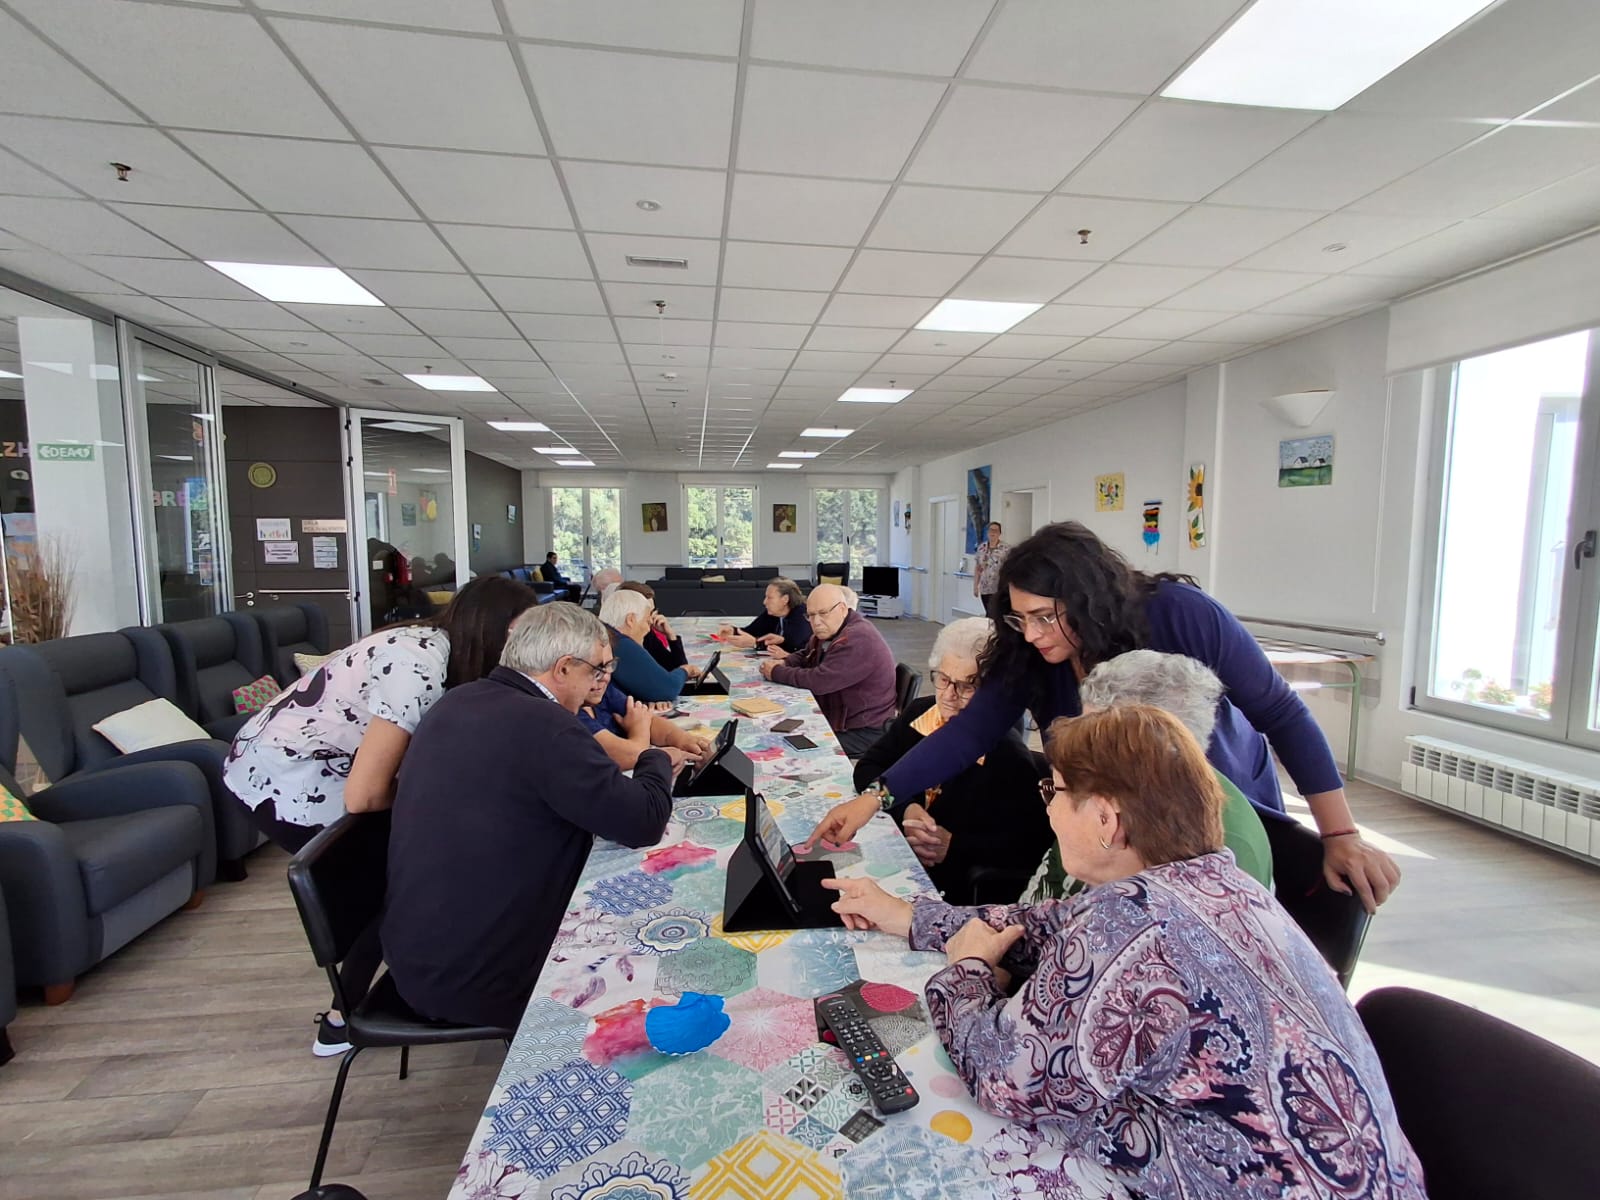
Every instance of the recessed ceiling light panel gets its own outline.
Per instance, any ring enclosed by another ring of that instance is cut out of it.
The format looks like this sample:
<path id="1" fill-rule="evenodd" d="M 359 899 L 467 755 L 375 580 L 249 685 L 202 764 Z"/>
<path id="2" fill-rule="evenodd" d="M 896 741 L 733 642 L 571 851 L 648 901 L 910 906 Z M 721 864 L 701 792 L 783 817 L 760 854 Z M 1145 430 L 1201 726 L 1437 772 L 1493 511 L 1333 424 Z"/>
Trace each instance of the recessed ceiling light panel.
<path id="1" fill-rule="evenodd" d="M 481 377 L 470 375 L 444 375 L 425 373 L 421 374 L 406 374 L 405 378 L 428 390 L 440 391 L 496 392 L 496 388 Z"/>
<path id="2" fill-rule="evenodd" d="M 381 300 L 337 268 L 215 261 L 206 264 L 233 279 L 268 300 L 283 303 L 308 303 L 363 306 L 384 306 Z"/>
<path id="3" fill-rule="evenodd" d="M 801 437 L 816 438 L 843 438 L 852 435 L 855 431 L 854 429 L 825 427 L 810 427 L 803 430 L 800 435 Z"/>
<path id="4" fill-rule="evenodd" d="M 539 446 L 533 447 L 537 452 L 549 456 L 577 455 L 581 453 L 577 448 L 569 446 L 552 445 L 550 446 Z"/>
<path id="5" fill-rule="evenodd" d="M 894 404 L 910 395 L 914 389 L 851 387 L 838 397 L 838 402 L 850 403 Z"/>
<path id="6" fill-rule="evenodd" d="M 557 465 L 564 467 L 591 467 L 595 465 L 593 461 L 586 459 L 565 458 L 557 460 Z"/>
<path id="7" fill-rule="evenodd" d="M 811 459 L 819 456 L 820 452 L 787 450 L 779 452 L 779 458 Z"/>
<path id="8" fill-rule="evenodd" d="M 975 300 L 947 299 L 942 301 L 917 324 L 916 329 L 952 332 L 994 333 L 1004 332 L 1042 308 L 1043 304 Z"/>
<path id="9" fill-rule="evenodd" d="M 505 432 L 549 432 L 549 428 L 546 424 L 535 421 L 491 420 L 486 423 L 494 429 Z"/>
<path id="10" fill-rule="evenodd" d="M 795 462 L 769 462 L 766 469 L 797 470 L 801 468 L 803 464 Z"/>

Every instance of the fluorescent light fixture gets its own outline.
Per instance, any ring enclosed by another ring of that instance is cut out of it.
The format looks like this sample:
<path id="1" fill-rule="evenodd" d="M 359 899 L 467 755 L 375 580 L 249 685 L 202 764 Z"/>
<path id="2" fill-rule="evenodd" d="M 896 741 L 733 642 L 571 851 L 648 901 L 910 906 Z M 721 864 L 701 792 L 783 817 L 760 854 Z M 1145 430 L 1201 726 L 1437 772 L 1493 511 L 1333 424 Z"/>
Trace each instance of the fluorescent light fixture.
<path id="1" fill-rule="evenodd" d="M 0 378 L 20 379 L 24 377 L 20 374 L 4 370 L 0 370 Z"/>
<path id="2" fill-rule="evenodd" d="M 581 453 L 576 447 L 562 445 L 534 446 L 533 449 L 537 452 L 549 456 L 577 455 Z"/>
<path id="3" fill-rule="evenodd" d="M 505 432 L 551 432 L 546 424 L 536 421 L 491 420 L 486 423 L 494 429 Z"/>
<path id="4" fill-rule="evenodd" d="M 853 429 L 821 427 L 810 427 L 803 430 L 800 435 L 801 437 L 818 438 L 843 438 L 851 435 L 856 431 Z"/>
<path id="5" fill-rule="evenodd" d="M 194 462 L 193 455 L 173 455 L 163 454 L 158 456 L 166 460 L 182 462 Z"/>
<path id="6" fill-rule="evenodd" d="M 811 459 L 819 456 L 820 452 L 787 450 L 779 452 L 779 458 Z"/>
<path id="7" fill-rule="evenodd" d="M 803 464 L 796 462 L 769 462 L 766 469 L 796 470 L 801 469 Z"/>
<path id="8" fill-rule="evenodd" d="M 851 387 L 838 397 L 838 402 L 852 403 L 895 404 L 912 393 L 913 389 Z"/>
<path id="9" fill-rule="evenodd" d="M 191 416 L 196 419 L 204 421 L 213 421 L 215 417 L 211 414 L 196 412 L 192 412 Z"/>
<path id="10" fill-rule="evenodd" d="M 479 376 L 471 375 L 440 375 L 426 373 L 422 374 L 405 374 L 405 378 L 428 390 L 443 391 L 494 392 L 498 390 Z"/>
<path id="11" fill-rule="evenodd" d="M 213 261 L 206 264 L 233 279 L 268 300 L 283 303 L 311 303 L 337 305 L 384 306 L 381 300 L 337 268 Z"/>
<path id="12" fill-rule="evenodd" d="M 395 431 L 415 433 L 432 432 L 439 430 L 439 426 L 397 420 L 393 421 L 373 422 L 373 428 L 381 428 Z"/>
<path id="13" fill-rule="evenodd" d="M 557 465 L 564 467 L 591 467 L 595 465 L 592 460 L 584 459 L 564 458 L 557 460 Z"/>
<path id="14" fill-rule="evenodd" d="M 1258 0 L 1161 93 L 1165 97 L 1218 103 L 1326 111 L 1336 109 L 1489 6 L 1494 0 L 1411 0 L 1399 5 L 1390 0 L 1344 0 L 1336 5 L 1320 0 Z"/>
<path id="15" fill-rule="evenodd" d="M 388 476 L 388 471 L 364 471 L 364 477 L 387 478 Z"/>
<path id="16" fill-rule="evenodd" d="M 415 473 L 435 474 L 446 475 L 450 473 L 449 469 L 441 468 L 415 467 L 410 469 Z"/>
<path id="17" fill-rule="evenodd" d="M 952 332 L 1003 333 L 1044 306 L 1037 303 L 999 302 L 978 300 L 944 299 L 916 325 L 917 329 Z"/>

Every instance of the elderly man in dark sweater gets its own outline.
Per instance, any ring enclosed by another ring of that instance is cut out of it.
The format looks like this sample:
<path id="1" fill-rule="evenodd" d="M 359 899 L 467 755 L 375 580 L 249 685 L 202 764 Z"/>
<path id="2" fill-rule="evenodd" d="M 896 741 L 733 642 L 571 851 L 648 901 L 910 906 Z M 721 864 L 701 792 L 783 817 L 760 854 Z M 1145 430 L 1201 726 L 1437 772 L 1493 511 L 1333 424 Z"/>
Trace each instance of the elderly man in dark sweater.
<path id="1" fill-rule="evenodd" d="M 670 817 L 673 764 L 666 753 L 652 748 L 639 754 L 631 780 L 623 776 L 575 713 L 596 684 L 615 668 L 608 637 L 597 617 L 575 606 L 557 603 L 529 609 L 512 625 L 498 666 L 484 679 L 452 689 L 434 705 L 415 731 L 402 766 L 392 820 L 387 897 L 381 928 L 384 957 L 401 995 L 412 1008 L 429 1018 L 513 1029 L 518 1025 L 596 835 L 636 848 L 659 841 Z"/>
<path id="2" fill-rule="evenodd" d="M 896 715 L 895 658 L 881 634 L 849 606 L 844 588 L 826 583 L 811 590 L 805 610 L 814 636 L 803 649 L 761 664 L 762 675 L 773 682 L 810 689 L 838 739 L 843 752 L 857 758 L 877 740 Z"/>

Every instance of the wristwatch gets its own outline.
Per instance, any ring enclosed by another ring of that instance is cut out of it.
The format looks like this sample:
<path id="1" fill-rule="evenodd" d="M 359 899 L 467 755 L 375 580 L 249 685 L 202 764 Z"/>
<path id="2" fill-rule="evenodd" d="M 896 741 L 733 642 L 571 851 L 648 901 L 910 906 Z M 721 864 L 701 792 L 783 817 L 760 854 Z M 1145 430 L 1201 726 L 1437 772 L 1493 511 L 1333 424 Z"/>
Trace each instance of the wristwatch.
<path id="1" fill-rule="evenodd" d="M 884 780 L 880 779 L 868 786 L 867 792 L 876 792 L 878 796 L 879 811 L 886 812 L 891 811 L 895 803 L 894 798 Z"/>

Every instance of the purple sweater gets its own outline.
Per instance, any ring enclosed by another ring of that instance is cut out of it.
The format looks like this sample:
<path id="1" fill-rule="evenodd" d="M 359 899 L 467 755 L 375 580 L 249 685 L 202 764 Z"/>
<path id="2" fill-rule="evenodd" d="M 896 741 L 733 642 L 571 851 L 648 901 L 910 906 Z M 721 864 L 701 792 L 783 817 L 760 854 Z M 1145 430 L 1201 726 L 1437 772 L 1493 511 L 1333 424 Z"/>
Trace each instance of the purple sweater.
<path id="1" fill-rule="evenodd" d="M 1192 657 L 1216 672 L 1226 690 L 1218 705 L 1216 726 L 1207 753 L 1213 766 L 1236 785 L 1264 816 L 1284 818 L 1283 803 L 1271 754 L 1274 750 L 1301 791 L 1316 794 L 1344 786 L 1327 741 L 1303 702 L 1270 664 L 1254 639 L 1222 604 L 1198 589 L 1185 584 L 1162 581 L 1145 605 L 1149 634 L 1145 648 Z M 991 749 L 1020 718 L 1026 706 L 1021 696 L 984 682 L 957 718 L 924 740 L 885 773 L 883 780 L 899 804 L 956 774 Z M 1081 714 L 1077 678 L 1070 663 L 1042 666 L 1047 673 L 1043 703 L 1031 710 L 1041 730 L 1057 717 Z"/>
<path id="2" fill-rule="evenodd" d="M 803 649 L 791 654 L 772 669 L 771 680 L 782 684 L 810 689 L 834 732 L 882 726 L 896 716 L 895 659 L 883 636 L 855 611 L 851 611 L 835 636 L 826 643 L 813 636 Z M 976 760 L 976 755 L 946 775 L 953 775 Z"/>

